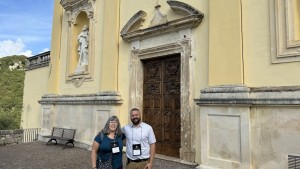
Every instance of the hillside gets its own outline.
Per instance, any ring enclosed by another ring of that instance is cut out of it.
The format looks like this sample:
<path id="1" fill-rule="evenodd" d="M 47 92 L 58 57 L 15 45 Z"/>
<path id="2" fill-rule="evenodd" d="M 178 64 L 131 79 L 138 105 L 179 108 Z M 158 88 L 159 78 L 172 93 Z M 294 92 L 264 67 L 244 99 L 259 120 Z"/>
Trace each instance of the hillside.
<path id="1" fill-rule="evenodd" d="M 24 67 L 25 69 L 26 57 L 24 56 L 9 56 L 1 58 L 0 59 L 0 115 L 0 130 L 20 128 L 20 122 L 22 109 L 23 95 L 23 91 L 25 74 Z"/>

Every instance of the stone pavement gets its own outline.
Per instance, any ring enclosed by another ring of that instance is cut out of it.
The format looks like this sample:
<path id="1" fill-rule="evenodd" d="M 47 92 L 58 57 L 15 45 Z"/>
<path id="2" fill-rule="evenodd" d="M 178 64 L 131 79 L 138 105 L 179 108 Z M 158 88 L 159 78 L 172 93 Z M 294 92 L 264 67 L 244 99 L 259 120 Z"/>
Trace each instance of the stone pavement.
<path id="1" fill-rule="evenodd" d="M 14 145 L 0 146 L 0 169 L 91 169 L 90 155 L 90 151 L 85 149 L 77 148 L 70 148 L 62 149 L 62 145 L 48 145 L 44 142 L 36 141 L 38 142 L 25 143 Z M 170 161 L 155 158 L 154 169 L 188 169 L 195 168 L 195 166 L 192 166 Z"/>

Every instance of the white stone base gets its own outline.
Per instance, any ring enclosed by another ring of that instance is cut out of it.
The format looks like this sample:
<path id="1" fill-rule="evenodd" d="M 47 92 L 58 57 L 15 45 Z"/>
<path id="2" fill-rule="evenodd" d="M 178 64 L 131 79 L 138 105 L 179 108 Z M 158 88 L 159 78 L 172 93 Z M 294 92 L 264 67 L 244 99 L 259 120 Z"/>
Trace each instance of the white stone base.
<path id="1" fill-rule="evenodd" d="M 251 88 L 244 86 L 231 85 L 233 86 L 222 86 L 212 87 L 202 90 L 200 98 L 196 103 L 200 105 L 201 145 L 201 162 L 206 165 L 200 165 L 198 169 L 216 169 L 213 167 L 218 167 L 222 169 L 280 169 L 287 168 L 288 164 L 288 155 L 300 156 L 300 150 L 299 145 L 300 139 L 299 126 L 300 118 L 300 86 L 271 87 Z"/>
<path id="2" fill-rule="evenodd" d="M 87 65 L 81 65 L 77 66 L 76 70 L 75 70 L 74 74 L 81 74 L 87 71 Z"/>
<path id="3" fill-rule="evenodd" d="M 199 165 L 201 166 L 197 166 L 196 169 L 220 169 L 222 168 L 217 168 L 204 165 Z"/>

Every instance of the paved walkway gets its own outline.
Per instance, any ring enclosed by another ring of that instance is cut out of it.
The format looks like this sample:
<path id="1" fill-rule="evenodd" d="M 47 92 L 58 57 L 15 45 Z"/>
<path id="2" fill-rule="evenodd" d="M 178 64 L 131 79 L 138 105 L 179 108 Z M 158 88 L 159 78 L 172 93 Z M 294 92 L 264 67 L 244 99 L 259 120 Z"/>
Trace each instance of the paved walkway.
<path id="1" fill-rule="evenodd" d="M 62 149 L 62 145 L 48 145 L 44 142 L 37 141 L 37 142 L 26 143 L 14 145 L 6 146 L 0 146 L 0 169 L 91 169 L 90 158 L 90 151 L 84 149 L 78 148 L 70 148 Z M 154 165 L 154 169 L 190 169 L 195 167 L 175 162 L 168 161 L 159 159 L 155 159 Z"/>

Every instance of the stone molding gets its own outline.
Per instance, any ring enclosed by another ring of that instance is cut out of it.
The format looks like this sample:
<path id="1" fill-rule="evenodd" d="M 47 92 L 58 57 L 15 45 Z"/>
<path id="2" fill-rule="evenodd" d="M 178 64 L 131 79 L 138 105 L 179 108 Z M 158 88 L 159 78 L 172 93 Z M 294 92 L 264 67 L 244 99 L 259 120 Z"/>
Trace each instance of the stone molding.
<path id="1" fill-rule="evenodd" d="M 199 99 L 195 99 L 197 105 L 226 105 L 230 104 L 232 106 L 236 105 L 239 106 L 243 105 L 248 106 L 254 106 L 275 105 L 300 106 L 300 86 L 292 86 L 272 87 L 268 87 L 250 88 L 246 86 L 240 85 L 227 85 L 225 86 L 215 86 L 211 87 L 201 90 L 201 94 Z"/>
<path id="2" fill-rule="evenodd" d="M 194 103 L 192 99 L 194 96 L 193 90 L 191 84 L 193 84 L 193 77 L 191 69 L 194 67 L 192 62 L 190 61 L 191 57 L 191 39 L 187 38 L 183 39 L 177 39 L 177 41 L 173 43 L 168 43 L 164 45 L 160 45 L 144 48 L 140 48 L 139 44 L 132 44 L 137 46 L 131 51 L 130 72 L 131 77 L 130 80 L 130 94 L 129 107 L 143 108 L 143 73 L 143 69 L 142 60 L 161 57 L 167 56 L 173 54 L 180 54 L 181 70 L 181 78 L 180 82 L 181 86 L 181 91 L 180 100 L 182 104 L 181 111 L 181 132 L 182 130 L 181 139 L 180 158 L 186 161 L 193 162 L 195 161 L 194 140 L 193 129 L 194 129 L 191 125 L 194 118 Z M 147 41 L 148 39 L 144 40 Z"/>
<path id="3" fill-rule="evenodd" d="M 271 59 L 272 63 L 276 63 L 293 62 L 300 61 L 300 41 L 296 39 L 294 33 L 295 33 L 294 26 L 294 18 L 293 14 L 295 11 L 294 7 L 295 5 L 292 0 L 269 0 L 270 12 L 270 33 L 271 55 Z"/>
<path id="4" fill-rule="evenodd" d="M 71 80 L 73 84 L 76 88 L 80 87 L 86 79 L 90 78 L 89 76 L 88 78 L 88 73 L 82 73 L 78 74 L 74 74 L 70 75 Z"/>
<path id="5" fill-rule="evenodd" d="M 90 19 L 94 17 L 94 10 L 95 0 L 61 0 L 60 4 L 61 4 L 66 11 L 67 11 L 69 27 L 72 24 L 74 24 L 77 16 L 80 11 L 85 11 Z"/>
<path id="6" fill-rule="evenodd" d="M 142 11 L 140 11 L 133 16 L 127 23 L 123 28 L 121 32 L 121 37 L 126 41 L 130 42 L 147 38 L 153 36 L 167 33 L 186 29 L 190 29 L 196 27 L 201 23 L 204 16 L 205 15 L 201 12 L 200 12 L 191 6 L 182 2 L 177 1 L 173 0 L 169 0 L 166 2 L 170 5 L 171 9 L 180 14 L 184 16 L 183 17 L 178 19 L 154 26 L 148 28 L 142 29 L 138 29 L 143 25 L 141 25 L 144 20 L 146 13 Z"/>
<path id="7" fill-rule="evenodd" d="M 202 19 L 204 15 L 204 14 L 200 12 L 191 6 L 185 3 L 175 0 L 168 0 L 167 2 L 170 6 L 172 10 L 175 10 L 173 11 L 179 14 L 188 16 L 189 15 L 202 15 Z"/>
<path id="8" fill-rule="evenodd" d="M 127 33 L 133 31 L 131 30 L 136 30 L 140 28 L 142 25 L 142 24 L 145 20 L 146 12 L 145 12 L 141 10 L 139 11 L 134 15 L 131 18 L 127 23 L 122 29 L 121 32 L 121 36 Z"/>
<path id="9" fill-rule="evenodd" d="M 53 104 L 70 105 L 81 105 L 79 104 L 88 105 L 118 105 L 123 103 L 123 100 L 120 95 L 119 92 L 113 91 L 103 91 L 105 92 L 100 92 L 95 94 L 91 94 L 73 95 L 50 95 L 52 94 L 42 96 L 41 100 L 39 102 L 40 104 L 45 105 Z"/>

